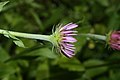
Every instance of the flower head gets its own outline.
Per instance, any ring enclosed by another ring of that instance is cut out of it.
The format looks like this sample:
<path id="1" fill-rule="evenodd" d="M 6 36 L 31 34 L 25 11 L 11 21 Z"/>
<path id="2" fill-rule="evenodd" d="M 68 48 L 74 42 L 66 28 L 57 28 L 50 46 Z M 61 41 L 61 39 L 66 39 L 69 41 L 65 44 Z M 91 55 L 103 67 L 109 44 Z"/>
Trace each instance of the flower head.
<path id="1" fill-rule="evenodd" d="M 70 23 L 68 24 L 67 24 L 63 26 L 64 25 L 59 25 L 58 29 L 57 27 L 56 30 L 53 34 L 54 35 L 52 35 L 54 40 L 52 41 L 54 41 L 53 44 L 58 48 L 59 52 L 64 54 L 65 56 L 70 58 L 74 56 L 75 54 L 74 55 L 75 50 L 75 46 L 72 44 L 77 41 L 73 36 L 78 34 L 76 34 L 77 31 L 71 30 L 77 27 L 79 26 L 76 24 Z"/>
<path id="2" fill-rule="evenodd" d="M 110 47 L 113 49 L 120 50 L 120 31 L 114 31 L 110 33 L 109 40 Z"/>

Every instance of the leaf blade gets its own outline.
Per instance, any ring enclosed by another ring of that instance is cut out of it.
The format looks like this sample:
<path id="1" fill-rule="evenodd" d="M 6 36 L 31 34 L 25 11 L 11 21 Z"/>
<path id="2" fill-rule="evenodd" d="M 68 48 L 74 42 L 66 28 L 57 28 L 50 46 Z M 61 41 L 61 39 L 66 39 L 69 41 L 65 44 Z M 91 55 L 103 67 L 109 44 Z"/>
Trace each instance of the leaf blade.
<path id="1" fill-rule="evenodd" d="M 9 1 L 3 1 L 5 2 L 0 2 L 0 12 L 1 12 L 3 8 Z"/>

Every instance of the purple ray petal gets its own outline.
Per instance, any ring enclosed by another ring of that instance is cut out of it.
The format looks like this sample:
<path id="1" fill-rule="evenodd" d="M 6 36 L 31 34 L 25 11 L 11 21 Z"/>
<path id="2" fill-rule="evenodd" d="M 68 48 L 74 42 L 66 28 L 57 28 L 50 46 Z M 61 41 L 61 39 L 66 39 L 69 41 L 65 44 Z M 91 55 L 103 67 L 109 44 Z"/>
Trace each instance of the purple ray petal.
<path id="1" fill-rule="evenodd" d="M 70 58 L 73 57 L 73 56 L 68 53 L 62 48 L 61 49 L 62 53 L 66 56 Z"/>
<path id="2" fill-rule="evenodd" d="M 74 54 L 75 56 L 74 52 L 68 50 L 64 50 L 67 51 L 65 52 L 73 56 Z"/>
<path id="3" fill-rule="evenodd" d="M 64 53 L 72 56 L 75 55 L 73 51 L 67 50 L 62 47 L 61 48 L 61 49 Z"/>
<path id="4" fill-rule="evenodd" d="M 78 34 L 76 34 L 64 34 L 67 36 L 74 36 Z"/>
<path id="5" fill-rule="evenodd" d="M 74 47 L 74 45 L 73 44 L 65 43 L 64 44 L 68 46 Z"/>
<path id="6" fill-rule="evenodd" d="M 69 23 L 67 24 L 60 29 L 60 31 L 65 30 L 67 27 L 68 26 L 72 24 L 73 23 Z"/>
<path id="7" fill-rule="evenodd" d="M 67 48 L 72 49 L 76 50 L 75 49 L 74 45 L 72 46 L 64 44 L 61 44 L 64 48 L 69 49 Z"/>
<path id="8" fill-rule="evenodd" d="M 71 37 L 63 37 L 63 40 L 61 41 L 66 42 L 76 42 L 77 40 L 75 38 Z"/>
<path id="9" fill-rule="evenodd" d="M 66 40 L 62 40 L 62 42 L 68 42 L 73 43 L 77 41 Z"/>
<path id="10" fill-rule="evenodd" d="M 73 52 L 76 51 L 71 48 L 72 47 L 65 46 L 63 46 L 65 50 L 69 50 L 69 51 Z"/>
<path id="11" fill-rule="evenodd" d="M 67 46 L 65 47 L 71 49 L 75 50 L 76 48 L 75 47 Z"/>
<path id="12" fill-rule="evenodd" d="M 120 46 L 116 44 L 111 44 L 111 46 L 113 49 L 120 50 Z"/>
<path id="13" fill-rule="evenodd" d="M 63 31 L 60 33 L 65 34 L 76 33 L 78 32 L 76 31 L 68 30 L 70 31 Z"/>
<path id="14" fill-rule="evenodd" d="M 74 52 L 67 50 L 63 50 L 64 52 L 65 53 L 70 55 L 73 56 L 75 55 Z"/>
<path id="15" fill-rule="evenodd" d="M 75 24 L 71 24 L 70 26 L 69 24 L 65 30 L 70 30 L 79 26 Z"/>
<path id="16" fill-rule="evenodd" d="M 112 33 L 111 38 L 116 39 L 120 39 L 120 34 L 113 34 Z"/>

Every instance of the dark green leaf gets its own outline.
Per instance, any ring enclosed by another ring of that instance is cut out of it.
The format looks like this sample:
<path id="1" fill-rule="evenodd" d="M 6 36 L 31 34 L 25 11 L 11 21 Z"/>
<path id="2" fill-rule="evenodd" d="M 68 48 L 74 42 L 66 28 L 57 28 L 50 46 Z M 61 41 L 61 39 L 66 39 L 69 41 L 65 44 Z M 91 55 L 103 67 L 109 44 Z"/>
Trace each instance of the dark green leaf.
<path id="1" fill-rule="evenodd" d="M 95 67 L 94 66 L 99 65 L 101 65 L 105 63 L 105 62 L 100 60 L 94 59 L 93 60 L 89 60 L 84 62 L 84 66 L 88 68 L 90 69 L 87 69 L 84 75 L 85 75 L 91 78 L 92 77 L 94 77 L 105 72 L 106 70 L 107 72 L 108 67 L 105 66 L 101 67 Z M 94 67 L 91 68 L 88 67 L 91 67 L 92 66 Z"/>
<path id="2" fill-rule="evenodd" d="M 49 68 L 48 61 L 44 61 L 44 62 L 38 65 L 37 69 L 36 80 L 43 80 L 49 78 L 50 74 Z"/>
<path id="3" fill-rule="evenodd" d="M 84 71 L 85 69 L 82 63 L 81 64 L 79 60 L 78 62 L 78 60 L 74 58 L 70 59 L 63 57 L 64 58 L 60 58 L 58 62 L 59 66 L 65 69 L 67 69 L 71 71 Z"/>
<path id="4" fill-rule="evenodd" d="M 15 72 L 15 70 L 11 65 L 5 64 L 0 62 L 0 78 L 6 77 L 11 74 Z"/>
<path id="5" fill-rule="evenodd" d="M 3 8 L 9 1 L 4 1 L 6 2 L 0 2 L 0 12 L 1 12 Z"/>
<path id="6" fill-rule="evenodd" d="M 3 62 L 9 58 L 9 56 L 7 52 L 8 51 L 5 51 L 0 45 L 0 62 Z"/>
<path id="7" fill-rule="evenodd" d="M 49 58 L 57 58 L 58 56 L 53 52 L 51 52 L 53 51 L 47 48 L 41 48 L 34 51 L 32 51 L 27 55 L 39 56 L 43 56 Z"/>

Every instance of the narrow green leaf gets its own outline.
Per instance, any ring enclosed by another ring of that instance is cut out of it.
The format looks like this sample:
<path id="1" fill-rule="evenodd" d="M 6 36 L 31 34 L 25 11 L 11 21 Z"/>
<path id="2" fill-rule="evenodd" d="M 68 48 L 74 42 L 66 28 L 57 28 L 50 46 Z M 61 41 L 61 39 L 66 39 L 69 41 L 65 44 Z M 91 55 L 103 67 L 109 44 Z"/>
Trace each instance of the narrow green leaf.
<path id="1" fill-rule="evenodd" d="M 7 34 L 4 34 L 4 36 L 13 40 L 13 41 L 17 46 L 25 48 L 25 46 L 21 40 L 17 38 L 13 35 L 11 34 L 7 31 L 6 30 Z"/>
<path id="2" fill-rule="evenodd" d="M 1 12 L 3 8 L 9 1 L 4 1 L 6 2 L 0 2 L 0 12 Z"/>
<path id="3" fill-rule="evenodd" d="M 20 39 L 18 40 L 13 40 L 13 41 L 17 46 L 25 48 L 25 46 L 21 40 Z"/>

